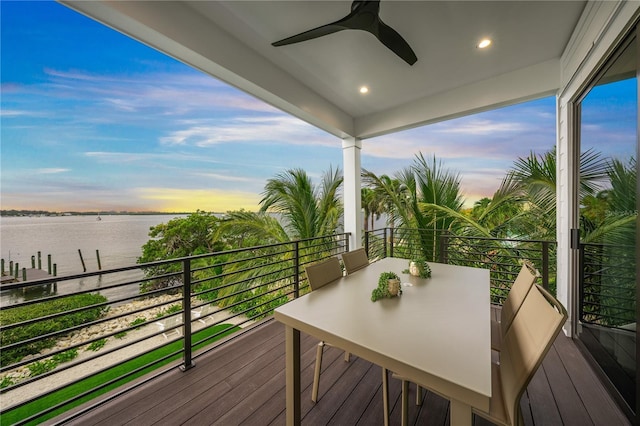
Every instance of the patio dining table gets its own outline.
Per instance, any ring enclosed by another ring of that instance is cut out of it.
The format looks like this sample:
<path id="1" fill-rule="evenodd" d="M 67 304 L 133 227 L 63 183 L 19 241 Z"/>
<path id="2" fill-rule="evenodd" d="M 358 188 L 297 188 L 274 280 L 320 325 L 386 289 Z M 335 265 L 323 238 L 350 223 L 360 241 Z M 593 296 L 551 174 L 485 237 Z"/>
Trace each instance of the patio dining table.
<path id="1" fill-rule="evenodd" d="M 275 318 L 286 326 L 286 395 L 287 425 L 298 425 L 301 421 L 300 394 L 300 332 L 306 333 L 405 377 L 449 399 L 452 425 L 471 425 L 473 406 L 488 412 L 491 393 L 491 372 L 489 270 L 429 262 L 432 272 L 431 278 L 422 278 L 403 273 L 408 267 L 408 259 L 385 258 L 319 289 L 296 299 L 276 309 Z M 371 302 L 371 293 L 377 286 L 380 273 L 388 271 L 394 272 L 401 277 L 402 296 Z"/>

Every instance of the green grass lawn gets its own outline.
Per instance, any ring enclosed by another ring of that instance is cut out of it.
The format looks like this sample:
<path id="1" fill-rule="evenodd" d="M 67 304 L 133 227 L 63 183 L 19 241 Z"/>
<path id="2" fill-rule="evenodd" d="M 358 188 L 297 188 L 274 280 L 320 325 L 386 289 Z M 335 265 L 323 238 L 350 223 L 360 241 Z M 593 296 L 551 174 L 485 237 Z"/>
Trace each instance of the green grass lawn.
<path id="1" fill-rule="evenodd" d="M 160 347 L 154 351 L 113 367 L 103 372 L 82 380 L 50 394 L 3 414 L 0 422 L 3 426 L 23 421 L 35 413 L 38 413 L 48 408 L 64 402 L 90 389 L 95 388 L 144 366 L 152 362 L 182 349 L 182 341 L 177 341 Z M 178 353 L 150 367 L 143 368 L 130 376 L 118 380 L 107 386 L 68 404 L 29 423 L 35 425 L 54 417 L 72 408 L 82 404 L 96 397 L 112 390 L 124 384 L 180 358 L 182 353 Z M 214 339 L 198 345 L 193 349 L 196 350 L 240 329 L 230 324 L 222 324 L 205 328 L 193 334 L 192 341 L 197 342 L 224 330 L 221 334 Z"/>

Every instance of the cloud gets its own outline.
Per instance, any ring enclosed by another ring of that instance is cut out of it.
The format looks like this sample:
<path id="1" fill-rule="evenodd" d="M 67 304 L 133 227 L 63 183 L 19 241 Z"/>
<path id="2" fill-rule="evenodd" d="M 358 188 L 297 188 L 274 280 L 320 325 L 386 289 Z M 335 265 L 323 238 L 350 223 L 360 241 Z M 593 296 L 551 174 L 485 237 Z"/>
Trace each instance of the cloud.
<path id="1" fill-rule="evenodd" d="M 166 136 L 159 139 L 161 143 L 167 145 L 190 145 L 202 147 L 225 143 L 248 142 L 266 142 L 282 144 L 305 145 L 332 147 L 340 148 L 340 140 L 319 130 L 297 118 L 281 114 L 276 115 L 246 116 L 227 117 L 220 122 L 214 122 L 210 120 L 191 120 L 185 123 L 185 128 L 171 132 Z"/>
<path id="2" fill-rule="evenodd" d="M 232 182 L 253 182 L 256 180 L 247 177 L 239 176 L 233 176 L 216 173 L 194 173 L 195 176 L 199 176 L 213 179 L 218 180 Z"/>
<path id="3" fill-rule="evenodd" d="M 523 123 L 513 122 L 496 122 L 488 119 L 478 120 L 469 120 L 469 119 L 464 122 L 457 121 L 454 125 L 448 125 L 444 124 L 436 127 L 435 130 L 436 133 L 451 133 L 473 135 L 485 135 L 494 134 L 497 132 L 519 132 L 528 128 L 529 126 Z"/>
<path id="4" fill-rule="evenodd" d="M 2 108 L 0 111 L 0 116 L 3 117 L 12 117 L 27 116 L 31 116 L 36 115 L 33 112 L 25 110 L 14 110 Z"/>
<path id="5" fill-rule="evenodd" d="M 97 107 L 101 105 L 106 108 L 125 112 L 153 110 L 162 110 L 165 116 L 183 116 L 196 115 L 216 109 L 225 110 L 230 108 L 258 112 L 273 112 L 278 111 L 269 105 L 209 76 L 185 67 L 184 71 L 172 73 L 150 72 L 135 74 L 99 74 L 76 70 L 68 71 L 47 69 L 46 73 L 50 78 L 49 82 L 40 87 L 40 95 L 77 99 L 84 99 Z"/>
<path id="6" fill-rule="evenodd" d="M 40 169 L 36 169 L 34 172 L 37 174 L 55 174 L 69 172 L 70 170 L 71 169 L 61 168 L 42 168 Z"/>

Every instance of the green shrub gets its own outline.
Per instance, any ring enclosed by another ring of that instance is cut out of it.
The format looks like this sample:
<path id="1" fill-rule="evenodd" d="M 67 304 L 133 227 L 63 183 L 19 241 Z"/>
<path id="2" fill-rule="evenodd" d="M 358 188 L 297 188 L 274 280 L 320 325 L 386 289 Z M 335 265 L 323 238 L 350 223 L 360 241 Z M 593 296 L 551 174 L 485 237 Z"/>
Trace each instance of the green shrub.
<path id="1" fill-rule="evenodd" d="M 101 348 L 105 346 L 107 340 L 104 338 L 92 342 L 88 347 L 87 350 L 96 351 L 100 350 Z"/>
<path id="2" fill-rule="evenodd" d="M 74 359 L 78 356 L 78 352 L 77 348 L 75 348 L 59 353 L 58 353 L 52 356 L 52 360 L 53 360 L 59 364 L 62 363 L 70 361 Z"/>
<path id="3" fill-rule="evenodd" d="M 127 334 L 127 332 L 123 331 L 121 332 L 120 332 L 114 335 L 115 338 L 118 339 L 123 339 Z"/>
<path id="4" fill-rule="evenodd" d="M 179 312 L 183 309 L 182 308 L 180 304 L 175 304 L 171 305 L 165 309 L 160 310 L 156 315 L 156 318 L 158 318 L 175 313 Z"/>
<path id="5" fill-rule="evenodd" d="M 146 322 L 146 318 L 144 317 L 137 317 L 137 318 L 133 320 L 130 324 L 131 327 L 134 327 L 138 325 L 143 324 Z"/>
<path id="6" fill-rule="evenodd" d="M 12 385 L 16 383 L 14 381 L 9 375 L 5 376 L 0 380 L 0 389 L 11 386 Z"/>
<path id="7" fill-rule="evenodd" d="M 31 338 L 56 332 L 99 319 L 106 314 L 108 308 L 103 306 L 89 309 L 51 319 L 47 319 L 0 332 L 0 344 L 3 348 L 0 354 L 0 363 L 3 367 L 19 361 L 25 356 L 39 353 L 42 349 L 54 347 L 56 338 L 42 338 L 28 344 L 21 345 L 10 349 L 3 349 L 8 345 L 21 342 Z M 105 297 L 99 294 L 81 294 L 26 306 L 0 311 L 0 325 L 5 326 L 72 310 L 108 301 Z"/>
<path id="8" fill-rule="evenodd" d="M 37 361 L 31 364 L 27 365 L 27 369 L 29 370 L 29 377 L 34 377 L 43 374 L 52 370 L 57 367 L 58 363 L 52 359 L 47 359 L 42 361 Z"/>

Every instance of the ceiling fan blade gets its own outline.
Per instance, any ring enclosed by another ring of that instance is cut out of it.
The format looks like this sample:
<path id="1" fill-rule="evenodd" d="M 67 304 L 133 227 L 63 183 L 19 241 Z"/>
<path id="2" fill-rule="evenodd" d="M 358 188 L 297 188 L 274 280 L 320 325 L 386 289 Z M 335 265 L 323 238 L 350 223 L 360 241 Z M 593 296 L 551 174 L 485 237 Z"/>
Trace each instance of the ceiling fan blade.
<path id="1" fill-rule="evenodd" d="M 380 20 L 378 22 L 378 32 L 374 34 L 384 45 L 410 65 L 412 65 L 418 60 L 413 50 L 400 34 Z"/>
<path id="2" fill-rule="evenodd" d="M 282 46 L 297 43 L 331 34 L 340 31 L 348 29 L 355 30 L 363 30 L 371 33 L 388 48 L 410 65 L 412 65 L 417 61 L 417 57 L 407 42 L 393 29 L 387 25 L 379 18 L 380 0 L 355 0 L 352 4 L 350 13 L 340 20 L 298 34 L 272 43 L 273 46 Z"/>
<path id="3" fill-rule="evenodd" d="M 272 43 L 273 46 L 280 46 L 292 44 L 316 38 L 320 37 L 337 32 L 348 28 L 337 24 L 341 21 L 336 22 L 318 27 L 301 33 Z"/>
<path id="4" fill-rule="evenodd" d="M 298 34 L 272 43 L 273 46 L 280 46 L 292 44 L 328 35 L 346 29 L 364 29 L 358 17 L 360 13 L 359 9 L 366 7 L 368 9 L 375 8 L 380 1 L 369 2 L 355 0 L 352 5 L 352 11 L 346 16 L 339 20 Z M 376 3 L 371 5 L 368 3 Z"/>

